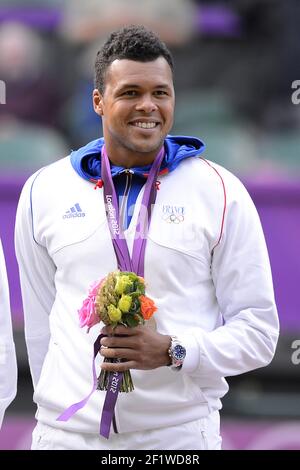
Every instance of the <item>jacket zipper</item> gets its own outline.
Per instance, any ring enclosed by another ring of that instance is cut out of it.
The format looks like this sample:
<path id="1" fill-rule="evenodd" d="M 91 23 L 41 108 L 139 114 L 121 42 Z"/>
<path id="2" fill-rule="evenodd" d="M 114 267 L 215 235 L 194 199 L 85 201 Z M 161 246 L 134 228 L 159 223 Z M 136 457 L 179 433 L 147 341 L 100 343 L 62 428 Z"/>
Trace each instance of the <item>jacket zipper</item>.
<path id="1" fill-rule="evenodd" d="M 132 175 L 134 174 L 133 170 L 128 169 L 130 170 L 125 170 L 124 172 L 126 175 L 126 180 L 124 192 L 122 199 L 120 211 L 120 222 L 123 229 L 124 231 L 127 227 L 127 210 L 128 196 L 131 188 L 132 182 Z"/>

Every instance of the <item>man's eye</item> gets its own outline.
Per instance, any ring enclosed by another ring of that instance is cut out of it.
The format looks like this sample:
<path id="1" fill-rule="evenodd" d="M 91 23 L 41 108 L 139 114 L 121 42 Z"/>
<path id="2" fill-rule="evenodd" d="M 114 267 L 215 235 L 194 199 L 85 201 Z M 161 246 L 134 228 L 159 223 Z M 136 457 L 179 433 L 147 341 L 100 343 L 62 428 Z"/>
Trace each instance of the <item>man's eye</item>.
<path id="1" fill-rule="evenodd" d="M 137 92 L 134 90 L 128 90 L 124 92 L 123 95 L 126 96 L 136 96 Z"/>
<path id="2" fill-rule="evenodd" d="M 159 96 L 164 96 L 168 94 L 165 90 L 158 90 L 154 93 Z"/>

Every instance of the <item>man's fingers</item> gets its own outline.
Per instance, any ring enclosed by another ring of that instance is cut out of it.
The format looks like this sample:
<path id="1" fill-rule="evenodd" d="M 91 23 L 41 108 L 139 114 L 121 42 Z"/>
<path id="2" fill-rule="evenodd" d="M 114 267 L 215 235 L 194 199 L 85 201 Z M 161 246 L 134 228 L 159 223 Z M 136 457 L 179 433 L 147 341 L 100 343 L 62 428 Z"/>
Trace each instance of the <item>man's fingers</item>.
<path id="1" fill-rule="evenodd" d="M 138 367 L 137 366 L 136 362 L 131 360 L 131 361 L 120 362 L 118 363 L 103 362 L 101 365 L 101 369 L 104 370 L 111 372 L 123 372 L 130 369 L 134 369 Z"/>
<path id="2" fill-rule="evenodd" d="M 122 335 L 131 336 L 137 334 L 140 327 L 129 328 L 122 325 L 118 325 L 118 326 L 114 328 L 112 326 L 106 325 L 108 326 L 103 327 L 101 331 L 102 334 L 109 335 Z"/>
<path id="3" fill-rule="evenodd" d="M 108 337 L 102 338 L 100 342 L 102 346 L 110 348 L 129 348 L 127 349 L 135 348 L 136 344 L 136 343 L 131 337 L 125 336 L 127 337 L 114 336 L 110 336 Z"/>
<path id="4" fill-rule="evenodd" d="M 135 350 L 120 348 L 109 348 L 103 347 L 100 349 L 100 353 L 103 357 L 108 358 L 113 358 L 111 359 L 117 358 L 129 360 L 132 360 L 136 354 Z"/>

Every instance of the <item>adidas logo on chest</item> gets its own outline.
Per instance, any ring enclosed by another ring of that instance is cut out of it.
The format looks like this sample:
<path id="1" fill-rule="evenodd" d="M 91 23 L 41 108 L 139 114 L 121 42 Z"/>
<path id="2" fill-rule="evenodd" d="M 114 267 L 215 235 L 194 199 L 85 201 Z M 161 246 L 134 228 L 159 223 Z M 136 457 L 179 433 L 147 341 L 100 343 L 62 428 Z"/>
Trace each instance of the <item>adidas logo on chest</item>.
<path id="1" fill-rule="evenodd" d="M 77 203 L 68 210 L 66 212 L 62 217 L 63 219 L 67 219 L 81 217 L 85 217 L 86 214 L 82 210 L 79 204 L 80 203 Z"/>

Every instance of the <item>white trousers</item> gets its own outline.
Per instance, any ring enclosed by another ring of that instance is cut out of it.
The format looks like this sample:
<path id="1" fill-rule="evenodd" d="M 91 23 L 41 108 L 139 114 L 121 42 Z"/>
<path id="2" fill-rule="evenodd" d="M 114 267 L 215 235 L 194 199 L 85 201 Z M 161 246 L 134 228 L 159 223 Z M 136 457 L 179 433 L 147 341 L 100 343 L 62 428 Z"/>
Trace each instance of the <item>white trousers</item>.
<path id="1" fill-rule="evenodd" d="M 222 440 L 220 436 L 220 421 L 219 412 L 217 411 L 212 413 L 208 416 L 195 421 L 174 426 L 143 431 L 118 434 L 111 434 L 108 440 L 99 435 L 93 434 L 71 432 L 53 427 L 40 422 L 38 422 L 33 432 L 32 450 L 220 450 Z"/>

